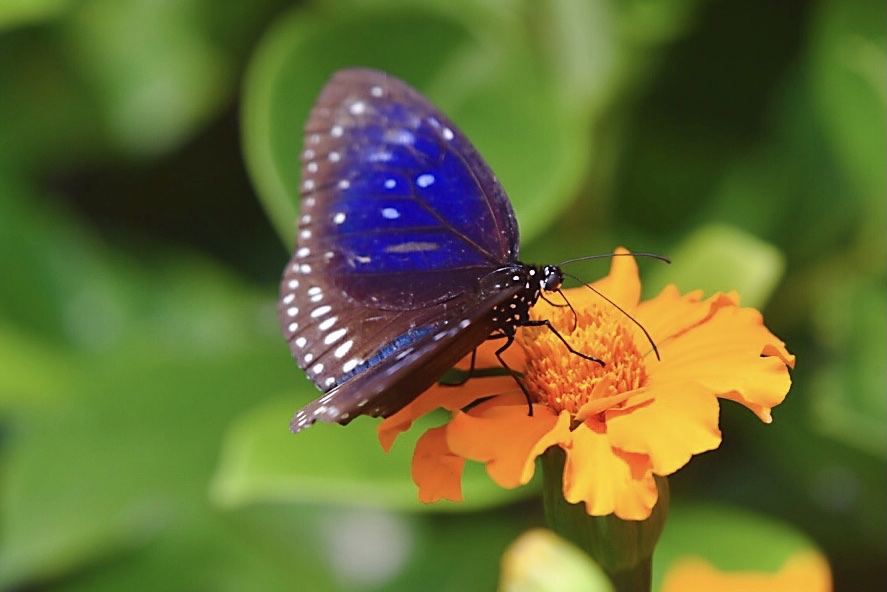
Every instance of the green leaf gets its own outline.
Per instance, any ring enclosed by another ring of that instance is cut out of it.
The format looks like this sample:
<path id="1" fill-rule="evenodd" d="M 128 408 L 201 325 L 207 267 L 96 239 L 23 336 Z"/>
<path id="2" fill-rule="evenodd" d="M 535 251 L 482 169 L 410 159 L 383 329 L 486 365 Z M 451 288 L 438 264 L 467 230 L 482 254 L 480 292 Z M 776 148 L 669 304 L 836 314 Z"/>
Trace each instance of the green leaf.
<path id="1" fill-rule="evenodd" d="M 467 135 L 486 159 L 508 193 L 519 221 L 522 241 L 530 241 L 558 219 L 570 206 L 586 174 L 590 152 L 590 137 L 586 130 L 587 115 L 574 109 L 564 109 L 557 85 L 540 71 L 541 65 L 532 48 L 515 41 L 500 55 L 487 55 L 482 58 L 468 57 L 432 87 L 448 89 L 451 100 L 441 102 L 442 106 L 453 105 L 445 110 Z"/>
<path id="2" fill-rule="evenodd" d="M 142 545 L 204 505 L 205 491 L 224 427 L 241 410 L 262 398 L 258 385 L 281 388 L 290 374 L 277 345 L 229 355 L 218 355 L 204 361 L 181 355 L 162 356 L 148 352 L 140 358 L 127 351 L 122 356 L 80 359 L 80 368 L 54 405 L 15 415 L 5 445 L 2 517 L 4 528 L 0 537 L 0 571 L 6 583 L 20 581 L 33 575 L 64 572 L 83 561 L 104 555 L 116 549 Z"/>
<path id="3" fill-rule="evenodd" d="M 755 436 L 755 447 L 760 450 L 759 456 L 766 463 L 775 484 L 766 479 L 748 480 L 748 472 L 757 470 L 751 465 L 731 488 L 740 491 L 749 499 L 759 499 L 767 504 L 768 510 L 795 523 L 802 523 L 816 538 L 829 546 L 829 553 L 854 556 L 861 553 L 878 554 L 883 547 L 883 534 L 887 525 L 887 508 L 883 502 L 887 483 L 887 475 L 883 470 L 883 454 L 859 453 L 859 447 L 864 438 L 838 437 L 831 430 L 825 431 L 810 419 L 817 419 L 815 412 L 794 420 L 789 416 L 776 419 L 780 429 L 763 430 Z M 807 385 L 820 379 L 819 373 L 811 373 L 796 379 L 797 395 L 812 391 L 817 397 L 823 395 Z M 812 401 L 814 408 L 820 402 Z"/>
<path id="4" fill-rule="evenodd" d="M 668 43 L 690 30 L 695 23 L 696 14 L 703 3 L 699 0 L 665 0 L 658 2 L 651 2 L 643 0 L 631 0 L 615 3 L 616 9 L 620 14 L 621 28 L 620 33 L 637 45 L 647 45 L 651 46 Z"/>
<path id="5" fill-rule="evenodd" d="M 86 0 L 73 14 L 66 27 L 66 39 L 69 53 L 99 103 L 99 114 L 106 131 L 120 150 L 136 154 L 156 154 L 178 145 L 216 112 L 230 95 L 233 82 L 227 55 L 203 28 L 203 17 L 194 2 L 119 2 L 115 0 Z"/>
<path id="6" fill-rule="evenodd" d="M 521 31 L 496 46 L 482 45 L 474 39 L 467 25 L 434 13 L 413 10 L 334 13 L 322 14 L 298 8 L 267 35 L 251 63 L 244 89 L 243 131 L 244 149 L 250 172 L 265 207 L 285 241 L 292 241 L 298 192 L 301 133 L 310 108 L 323 85 L 334 70 L 347 66 L 364 65 L 386 70 L 412 83 L 442 107 L 479 148 L 511 194 L 525 238 L 536 234 L 565 209 L 584 174 L 583 165 L 589 152 L 584 120 L 559 108 L 559 94 L 543 73 L 533 47 L 528 46 Z"/>
<path id="7" fill-rule="evenodd" d="M 883 131 L 887 125 L 887 50 L 887 29 L 884 24 L 884 5 L 876 0 L 831 0 L 818 4 L 810 31 L 810 73 L 811 97 L 826 128 L 833 140 L 838 160 L 846 171 L 848 180 L 861 194 L 882 204 L 887 180 L 883 158 L 887 150 L 887 140 Z"/>
<path id="8" fill-rule="evenodd" d="M 4 0 L 0 5 L 0 31 L 50 19 L 57 16 L 70 6 L 72 0 Z"/>
<path id="9" fill-rule="evenodd" d="M 131 259 L 100 256 L 87 239 L 82 250 L 70 250 L 58 255 L 59 278 L 51 273 L 38 253 L 36 270 L 21 268 L 19 289 L 34 294 L 33 278 L 64 282 L 58 293 L 48 294 L 64 309 L 79 301 L 66 318 L 73 348 L 61 340 L 51 351 L 43 340 L 20 328 L 2 335 L 0 347 L 4 372 L 0 392 L 12 411 L 5 419 L 2 493 L 0 499 L 0 587 L 74 571 L 84 564 L 126 550 L 142 546 L 206 506 L 206 489 L 224 428 L 236 414 L 263 399 L 267 388 L 277 392 L 292 380 L 294 370 L 273 326 L 273 305 L 202 259 L 180 255 L 170 263 L 153 260 L 154 272 L 133 269 Z M 91 297 L 78 299 L 81 289 Z"/>
<path id="10" fill-rule="evenodd" d="M 817 550 L 810 539 L 786 523 L 730 506 L 701 504 L 683 505 L 677 504 L 670 509 L 668 523 L 660 539 L 654 558 L 654 590 L 659 588 L 662 578 L 672 564 L 681 559 L 689 557 L 701 557 L 722 571 L 755 571 L 776 572 L 788 558 L 799 552 Z"/>
<path id="11" fill-rule="evenodd" d="M 241 525 L 211 514 L 200 513 L 187 518 L 161 534 L 144 547 L 117 554 L 112 561 L 99 563 L 70 576 L 51 588 L 54 592 L 114 592 L 122 590 L 133 592 L 152 592 L 158 590 L 211 590 L 215 592 L 240 592 L 246 590 L 259 590 L 270 592 L 292 590 L 294 580 L 307 590 L 333 590 L 332 578 L 328 568 L 319 562 L 317 555 L 310 551 L 317 545 L 310 537 L 290 537 L 285 547 L 275 545 L 259 536 L 245 537 Z"/>
<path id="12" fill-rule="evenodd" d="M 286 426 L 297 405 L 293 397 L 269 401 L 238 420 L 228 433 L 212 488 L 213 499 L 223 507 L 236 507 L 263 502 L 330 503 L 378 506 L 409 511 L 465 511 L 498 505 L 534 494 L 537 488 L 530 486 L 510 491 L 501 489 L 486 476 L 479 465 L 467 463 L 463 483 L 464 503 L 442 502 L 423 506 L 417 499 L 417 490 L 410 477 L 410 463 L 415 442 L 432 420 L 420 421 L 398 439 L 389 454 L 383 453 L 376 434 L 376 421 L 362 416 L 346 427 L 320 424 L 293 436 Z M 305 381 L 305 394 L 314 389 Z"/>
<path id="13" fill-rule="evenodd" d="M 65 345 L 78 340 L 72 325 L 82 318 L 78 306 L 88 303 L 101 307 L 105 322 L 116 318 L 120 303 L 112 287 L 116 281 L 104 268 L 104 254 L 97 243 L 78 226 L 75 218 L 61 208 L 48 208 L 44 204 L 49 198 L 37 192 L 17 175 L 0 172 L 0 206 L 4 214 L 0 217 L 0 258 L 3 262 L 3 280 L 0 284 L 0 315 L 23 332 Z M 96 323 L 91 329 L 100 331 L 104 324 Z"/>
<path id="14" fill-rule="evenodd" d="M 493 590 L 499 575 L 499 567 L 502 553 L 519 534 L 540 522 L 542 518 L 533 511 L 535 504 L 517 504 L 494 511 L 465 513 L 442 516 L 431 514 L 412 515 L 418 525 L 415 547 L 415 558 L 392 584 L 391 590 L 410 592 L 417 590 L 433 592 L 453 592 L 467 590 Z"/>
<path id="15" fill-rule="evenodd" d="M 669 253 L 672 264 L 651 269 L 649 284 L 653 293 L 668 283 L 675 284 L 683 292 L 701 288 L 707 296 L 717 291 L 727 292 L 735 289 L 740 294 L 742 306 L 761 308 L 767 301 L 781 278 L 785 264 L 783 256 L 775 247 L 734 227 L 710 224 L 699 229 L 689 236 L 677 247 Z"/>
<path id="16" fill-rule="evenodd" d="M 72 374 L 71 361 L 68 357 L 68 352 L 52 348 L 0 320 L 0 364 L 4 368 L 0 375 L 0 412 L 18 408 L 43 406 L 57 398 Z"/>
<path id="17" fill-rule="evenodd" d="M 883 367 L 887 352 L 882 320 L 887 318 L 887 293 L 883 277 L 864 277 L 857 273 L 849 274 L 846 269 L 831 269 L 826 269 L 815 298 L 816 302 L 813 318 L 814 329 L 821 346 L 828 354 L 815 370 L 815 378 L 810 386 L 814 429 L 846 445 L 883 459 L 887 453 L 887 432 L 884 427 L 887 420 L 887 378 L 883 372 L 873 372 L 872 368 Z"/>

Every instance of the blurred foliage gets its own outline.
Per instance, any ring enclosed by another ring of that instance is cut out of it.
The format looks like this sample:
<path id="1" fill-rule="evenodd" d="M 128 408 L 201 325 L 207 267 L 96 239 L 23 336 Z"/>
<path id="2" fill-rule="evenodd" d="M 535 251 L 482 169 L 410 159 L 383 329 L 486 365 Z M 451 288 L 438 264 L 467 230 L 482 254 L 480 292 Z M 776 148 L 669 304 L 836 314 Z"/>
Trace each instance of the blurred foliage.
<path id="1" fill-rule="evenodd" d="M 763 307 L 767 323 L 799 357 L 792 391 L 768 427 L 728 403 L 722 407 L 723 448 L 697 458 L 670 480 L 675 503 L 713 499 L 724 505 L 698 513 L 674 511 L 664 536 L 657 570 L 688 550 L 687 541 L 737 560 L 731 565 L 767 567 L 748 549 L 815 544 L 831 559 L 837 590 L 881 590 L 885 581 L 887 368 L 885 253 L 887 108 L 885 8 L 874 0 L 727 1 L 723 0 L 331 0 L 324 2 L 169 0 L 8 0 L 0 9 L 0 590 L 488 590 L 496 586 L 501 554 L 520 532 L 543 523 L 533 487 L 509 493 L 491 487 L 480 470 L 467 476 L 467 504 L 418 505 L 409 478 L 409 442 L 398 442 L 391 456 L 379 455 L 370 419 L 348 427 L 319 426 L 294 438 L 285 431 L 290 413 L 315 394 L 288 355 L 274 318 L 276 279 L 292 237 L 302 122 L 324 80 L 338 67 L 361 64 L 385 69 L 413 83 L 446 110 L 476 144 L 509 190 L 521 223 L 525 260 L 548 262 L 625 247 L 674 257 L 673 267 L 642 264 L 649 293 L 675 281 L 682 289 L 739 290 L 746 304 Z M 590 279 L 604 272 L 602 263 L 572 270 Z"/>

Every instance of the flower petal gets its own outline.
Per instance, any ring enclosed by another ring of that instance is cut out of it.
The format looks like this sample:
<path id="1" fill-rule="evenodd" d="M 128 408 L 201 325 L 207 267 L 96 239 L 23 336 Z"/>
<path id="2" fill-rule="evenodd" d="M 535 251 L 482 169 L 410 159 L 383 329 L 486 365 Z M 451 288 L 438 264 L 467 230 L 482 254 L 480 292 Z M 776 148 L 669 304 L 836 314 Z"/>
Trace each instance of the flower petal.
<path id="1" fill-rule="evenodd" d="M 752 590 L 759 592 L 830 592 L 832 588 L 831 571 L 827 561 L 820 554 L 812 552 L 798 552 L 789 558 L 777 573 L 746 571 L 724 572 L 719 570 L 704 559 L 696 557 L 689 557 L 678 560 L 667 571 L 661 587 L 662 592 L 681 592 L 701 590 L 717 590 L 721 592 L 746 592 Z"/>
<path id="2" fill-rule="evenodd" d="M 664 348 L 670 340 L 703 321 L 712 314 L 712 306 L 709 301 L 702 302 L 702 290 L 695 290 L 682 296 L 674 285 L 668 285 L 657 296 L 640 304 L 637 308 L 634 316 L 638 321 L 650 334 L 654 341 L 660 349 Z M 638 335 L 639 343 L 642 338 L 645 342 L 644 336 Z"/>
<path id="3" fill-rule="evenodd" d="M 644 388 L 624 392 L 608 396 L 604 395 L 615 381 L 611 375 L 604 375 L 601 380 L 594 388 L 591 394 L 588 398 L 588 402 L 578 409 L 575 415 L 575 420 L 581 422 L 604 411 L 612 408 L 624 402 L 629 399 L 640 396 L 648 390 Z"/>
<path id="4" fill-rule="evenodd" d="M 446 440 L 446 425 L 427 430 L 418 440 L 414 451 L 411 474 L 414 482 L 418 487 L 419 500 L 424 503 L 430 503 L 445 499 L 453 501 L 462 501 L 461 480 L 465 459 L 450 452 Z"/>
<path id="5" fill-rule="evenodd" d="M 726 306 L 718 309 L 710 319 L 678 336 L 662 348 L 663 364 L 648 365 L 649 375 L 648 386 L 653 389 L 661 384 L 678 383 L 689 377 L 708 388 L 718 396 L 737 401 L 753 411 L 765 422 L 771 422 L 770 410 L 784 400 L 791 382 L 787 367 L 794 365 L 794 357 L 784 350 L 784 344 L 764 326 L 759 312 L 753 309 Z M 771 352 L 778 355 L 762 355 Z"/>
<path id="6" fill-rule="evenodd" d="M 620 255 L 612 258 L 610 273 L 603 278 L 592 283 L 593 287 L 624 310 L 629 311 L 636 307 L 640 298 L 641 286 L 636 262 L 627 249 L 620 247 L 613 252 Z M 564 290 L 567 299 L 576 310 L 580 310 L 602 304 L 601 296 L 583 285 L 575 288 Z M 534 306 L 534 310 L 538 310 L 537 318 L 547 318 L 549 304 L 541 300 Z M 604 305 L 609 306 L 604 300 Z"/>
<path id="7" fill-rule="evenodd" d="M 500 393 L 510 392 L 519 389 L 512 376 L 470 379 L 460 386 L 434 385 L 399 411 L 383 420 L 377 427 L 377 435 L 384 450 L 389 451 L 396 437 L 411 427 L 413 421 L 438 408 L 450 410 L 461 409 L 478 399 L 487 397 Z"/>
<path id="8" fill-rule="evenodd" d="M 488 474 L 499 485 L 506 488 L 513 488 L 528 482 L 533 476 L 536 457 L 551 446 L 568 440 L 570 418 L 566 411 L 557 416 L 548 406 L 533 405 L 533 415 L 529 417 L 526 404 L 521 405 L 515 396 L 515 405 L 491 405 L 481 409 L 473 409 L 468 413 L 457 413 L 448 425 L 448 445 L 453 452 L 468 459 L 485 463 Z"/>
<path id="9" fill-rule="evenodd" d="M 613 446 L 628 452 L 643 454 L 650 458 L 653 472 L 660 475 L 669 475 L 686 464 L 693 455 L 717 448 L 722 440 L 718 427 L 719 407 L 717 399 L 710 390 L 696 383 L 686 382 L 664 385 L 639 397 L 632 398 L 628 403 L 631 407 L 606 412 L 607 430 L 610 442 Z"/>
<path id="10" fill-rule="evenodd" d="M 593 286 L 625 311 L 636 307 L 639 301 L 641 292 L 641 286 L 637 264 L 635 258 L 629 255 L 629 251 L 623 247 L 619 247 L 613 252 L 619 256 L 612 257 L 610 273 L 606 277 L 594 282 Z"/>
<path id="11" fill-rule="evenodd" d="M 615 450 L 611 445 L 604 424 L 593 420 L 588 420 L 572 431 L 572 443 L 565 447 L 566 459 L 563 478 L 565 499 L 571 503 L 584 502 L 589 515 L 601 516 L 613 513 L 624 520 L 642 520 L 648 518 L 658 498 L 658 493 L 647 456 Z"/>

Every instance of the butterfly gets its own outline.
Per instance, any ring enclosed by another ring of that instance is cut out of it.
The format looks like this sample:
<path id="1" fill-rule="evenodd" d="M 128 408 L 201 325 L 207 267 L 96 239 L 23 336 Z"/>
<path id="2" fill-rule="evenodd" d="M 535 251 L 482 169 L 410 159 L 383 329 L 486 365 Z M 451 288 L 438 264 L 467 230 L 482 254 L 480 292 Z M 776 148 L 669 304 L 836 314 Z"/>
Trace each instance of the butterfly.
<path id="1" fill-rule="evenodd" d="M 301 160 L 300 213 L 296 246 L 281 281 L 278 317 L 294 358 L 323 395 L 297 412 L 289 426 L 295 433 L 319 421 L 346 424 L 359 415 L 388 417 L 412 401 L 488 338 L 505 340 L 496 355 L 507 370 L 501 354 L 513 341 L 518 327 L 550 324 L 530 318 L 530 309 L 545 292 L 558 292 L 564 277 L 559 267 L 527 265 L 519 261 L 519 228 L 509 199 L 493 172 L 466 137 L 440 110 L 413 88 L 387 73 L 363 68 L 337 71 L 322 90 L 306 122 Z"/>

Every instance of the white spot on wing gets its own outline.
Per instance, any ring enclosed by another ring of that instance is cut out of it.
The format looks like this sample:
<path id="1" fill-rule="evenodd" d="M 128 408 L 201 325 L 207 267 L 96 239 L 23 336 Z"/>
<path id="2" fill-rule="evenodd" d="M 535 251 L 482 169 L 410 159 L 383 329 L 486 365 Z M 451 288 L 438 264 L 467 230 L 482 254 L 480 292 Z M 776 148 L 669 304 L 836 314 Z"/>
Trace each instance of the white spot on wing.
<path id="1" fill-rule="evenodd" d="M 313 318 L 318 318 L 327 314 L 331 311 L 332 307 L 328 305 L 324 305 L 317 308 L 313 310 L 309 315 Z"/>
<path id="2" fill-rule="evenodd" d="M 432 174 L 427 173 L 419 175 L 416 181 L 417 185 L 422 188 L 425 188 L 431 185 L 435 182 L 435 178 Z"/>
<path id="3" fill-rule="evenodd" d="M 391 143 L 403 145 L 411 145 L 415 143 L 415 136 L 408 130 L 400 128 L 386 130 L 385 139 Z"/>
<path id="4" fill-rule="evenodd" d="M 400 217 L 400 212 L 396 208 L 390 207 L 386 207 L 381 210 L 382 215 L 385 219 L 394 220 Z"/>
<path id="5" fill-rule="evenodd" d="M 411 241 L 408 242 L 397 244 L 387 246 L 384 250 L 388 253 L 408 253 L 428 251 L 433 251 L 439 249 L 439 244 L 431 242 Z"/>
<path id="6" fill-rule="evenodd" d="M 387 150 L 381 149 L 379 150 L 375 150 L 370 152 L 365 158 L 370 162 L 390 162 L 393 158 L 393 154 Z"/>
<path id="7" fill-rule="evenodd" d="M 343 337 L 347 332 L 346 328 L 341 328 L 335 331 L 334 331 L 329 334 L 324 338 L 324 342 L 326 345 L 330 345 L 334 343 Z"/>
<path id="8" fill-rule="evenodd" d="M 336 348 L 334 352 L 334 356 L 339 359 L 345 356 L 351 348 L 353 344 L 353 340 L 348 340 Z M 340 330 L 344 332 L 346 330 L 342 329 Z"/>

